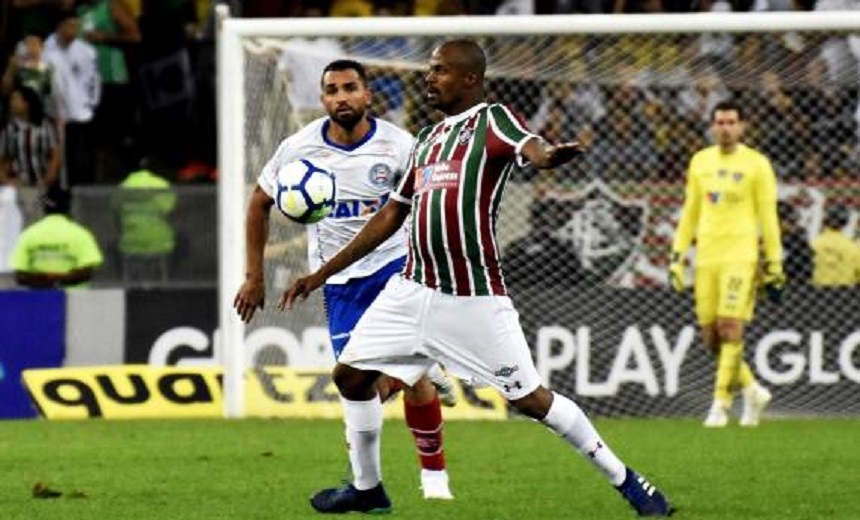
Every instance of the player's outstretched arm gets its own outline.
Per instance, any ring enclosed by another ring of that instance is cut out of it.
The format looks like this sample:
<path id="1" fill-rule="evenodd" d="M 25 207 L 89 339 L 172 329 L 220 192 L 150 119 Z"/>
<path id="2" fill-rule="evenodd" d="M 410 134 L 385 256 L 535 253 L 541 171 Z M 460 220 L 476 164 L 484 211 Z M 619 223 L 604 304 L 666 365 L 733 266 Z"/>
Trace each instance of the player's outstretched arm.
<path id="1" fill-rule="evenodd" d="M 381 244 L 400 228 L 409 214 L 409 206 L 392 199 L 390 199 L 377 214 L 372 217 L 357 235 L 332 258 L 316 271 L 295 281 L 283 294 L 278 304 L 278 308 L 282 311 L 292 309 L 294 302 L 298 299 L 305 300 L 309 294 L 324 284 L 329 277 L 348 267 L 368 254 Z"/>
<path id="2" fill-rule="evenodd" d="M 542 169 L 547 169 L 555 167 L 568 162 L 584 154 L 586 150 L 584 145 L 577 141 L 565 143 L 551 144 L 540 138 L 533 138 L 524 145 L 522 151 L 522 155 L 537 168 Z"/>
<path id="3" fill-rule="evenodd" d="M 247 323 L 251 320 L 257 309 L 263 309 L 265 300 L 264 265 L 264 250 L 268 237 L 269 213 L 274 201 L 257 185 L 251 196 L 246 215 L 246 260 L 247 268 L 245 280 L 235 296 L 233 305 L 241 319 Z"/>

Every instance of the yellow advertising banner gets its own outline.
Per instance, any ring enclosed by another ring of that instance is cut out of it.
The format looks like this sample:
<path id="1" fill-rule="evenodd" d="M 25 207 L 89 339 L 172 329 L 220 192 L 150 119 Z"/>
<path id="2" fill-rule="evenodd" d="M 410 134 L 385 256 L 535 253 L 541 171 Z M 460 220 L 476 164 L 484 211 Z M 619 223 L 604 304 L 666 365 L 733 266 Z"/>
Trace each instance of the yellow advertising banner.
<path id="1" fill-rule="evenodd" d="M 23 371 L 24 383 L 36 407 L 46 419 L 56 420 L 98 418 L 113 419 L 223 417 L 222 370 L 218 367 L 159 367 L 147 365 L 117 365 L 110 366 L 78 368 L 32 369 Z M 251 368 L 245 375 L 246 417 L 284 418 L 341 418 L 342 412 L 337 390 L 330 378 L 329 368 L 297 369 L 286 367 Z M 461 397 L 455 407 L 442 409 L 445 420 L 501 420 L 507 418 L 507 409 L 503 398 L 492 388 L 473 389 L 462 384 L 457 386 Z M 385 418 L 403 417 L 402 394 L 385 405 Z"/>

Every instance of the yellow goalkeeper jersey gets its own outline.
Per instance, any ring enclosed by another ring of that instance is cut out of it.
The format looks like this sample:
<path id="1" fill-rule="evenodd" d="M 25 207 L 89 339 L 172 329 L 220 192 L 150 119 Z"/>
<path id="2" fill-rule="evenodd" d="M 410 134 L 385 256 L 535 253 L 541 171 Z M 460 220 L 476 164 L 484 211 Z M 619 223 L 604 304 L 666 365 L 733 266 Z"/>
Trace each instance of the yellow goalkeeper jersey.
<path id="1" fill-rule="evenodd" d="M 696 239 L 696 265 L 709 265 L 731 263 L 757 263 L 759 253 L 759 236 L 763 237 L 766 260 L 781 263 L 782 255 L 777 213 L 777 195 L 776 178 L 770 162 L 764 155 L 740 143 L 734 152 L 725 155 L 717 145 L 699 151 L 692 157 L 687 174 L 685 202 L 673 245 L 673 251 L 684 253 Z"/>

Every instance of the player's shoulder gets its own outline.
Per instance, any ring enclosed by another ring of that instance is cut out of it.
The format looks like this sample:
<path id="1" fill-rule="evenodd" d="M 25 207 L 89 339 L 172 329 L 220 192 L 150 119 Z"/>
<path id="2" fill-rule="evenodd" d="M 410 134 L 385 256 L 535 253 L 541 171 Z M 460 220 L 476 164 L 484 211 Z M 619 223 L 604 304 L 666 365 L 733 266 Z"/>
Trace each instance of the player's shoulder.
<path id="1" fill-rule="evenodd" d="M 379 118 L 375 118 L 377 128 L 376 132 L 379 137 L 386 137 L 398 140 L 408 140 L 410 143 L 414 138 L 412 134 L 405 129 L 386 120 Z"/>
<path id="2" fill-rule="evenodd" d="M 750 160 L 759 161 L 769 161 L 766 155 L 757 149 L 745 144 L 741 144 L 738 150 L 742 156 Z"/>
<path id="3" fill-rule="evenodd" d="M 715 145 L 708 146 L 699 150 L 693 154 L 690 160 L 690 173 L 695 174 L 698 170 L 700 165 L 707 164 L 719 158 L 719 147 Z"/>

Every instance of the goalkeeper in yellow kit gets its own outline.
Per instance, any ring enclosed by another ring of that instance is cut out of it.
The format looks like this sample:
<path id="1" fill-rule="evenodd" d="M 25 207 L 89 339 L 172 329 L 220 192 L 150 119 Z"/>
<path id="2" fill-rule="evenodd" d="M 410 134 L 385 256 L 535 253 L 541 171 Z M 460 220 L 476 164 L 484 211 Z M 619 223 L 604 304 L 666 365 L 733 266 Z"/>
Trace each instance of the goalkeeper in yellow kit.
<path id="1" fill-rule="evenodd" d="M 762 410 L 772 398 L 770 392 L 758 384 L 749 366 L 743 359 L 743 334 L 745 325 L 752 317 L 758 283 L 763 283 L 770 298 L 778 301 L 785 282 L 782 265 L 781 238 L 778 224 L 776 178 L 770 162 L 764 155 L 740 142 L 745 127 L 742 108 L 732 100 L 716 104 L 710 121 L 717 144 L 701 150 L 692 157 L 688 171 L 684 207 L 673 244 L 669 275 L 672 286 L 679 292 L 685 289 L 685 255 L 695 238 L 696 243 L 694 288 L 696 313 L 704 345 L 718 359 L 713 404 L 704 423 L 707 428 L 727 426 L 734 390 L 738 387 L 743 391 L 744 403 L 740 426 L 757 426 Z M 764 265 L 759 264 L 759 236 L 764 244 Z"/>

